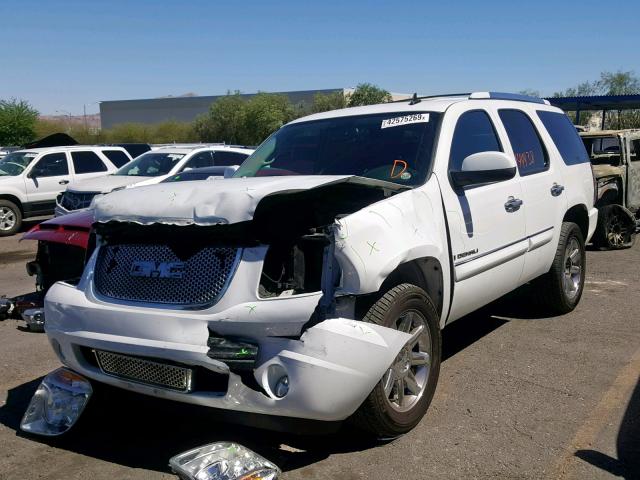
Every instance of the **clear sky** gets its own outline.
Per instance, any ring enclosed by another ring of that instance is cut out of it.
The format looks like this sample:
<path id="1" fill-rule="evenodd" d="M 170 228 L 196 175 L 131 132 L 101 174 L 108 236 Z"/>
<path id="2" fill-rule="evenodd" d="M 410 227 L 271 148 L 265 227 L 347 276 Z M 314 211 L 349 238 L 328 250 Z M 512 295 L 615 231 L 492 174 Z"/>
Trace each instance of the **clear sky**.
<path id="1" fill-rule="evenodd" d="M 97 112 L 99 100 L 147 98 L 191 92 L 208 96 L 238 89 L 243 92 L 299 90 L 348 87 L 369 81 L 394 92 L 442 93 L 481 90 L 516 91 L 533 88 L 546 95 L 584 81 L 597 79 L 601 70 L 634 70 L 640 75 L 640 1 L 477 1 L 357 1 L 251 0 L 230 2 L 194 0 L 181 2 L 161 0 L 70 0 L 64 1 L 0 0 L 0 98 L 24 98 L 46 115 L 61 109 L 79 115 L 86 103 L 88 112 Z"/>

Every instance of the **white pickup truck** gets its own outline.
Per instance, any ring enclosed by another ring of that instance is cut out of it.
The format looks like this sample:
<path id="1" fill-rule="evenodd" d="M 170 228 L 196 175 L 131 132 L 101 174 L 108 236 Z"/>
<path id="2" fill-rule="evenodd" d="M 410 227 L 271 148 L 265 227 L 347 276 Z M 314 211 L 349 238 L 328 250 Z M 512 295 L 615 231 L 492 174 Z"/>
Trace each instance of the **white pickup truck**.
<path id="1" fill-rule="evenodd" d="M 96 246 L 78 284 L 56 283 L 46 297 L 46 330 L 55 352 L 66 366 L 91 379 L 152 396 L 235 411 L 329 421 L 352 418 L 377 436 L 394 436 L 412 429 L 424 415 L 435 392 L 441 360 L 441 328 L 528 282 L 536 282 L 535 294 L 556 314 L 573 310 L 582 296 L 585 274 L 585 243 L 595 230 L 594 181 L 585 148 L 565 114 L 540 99 L 479 91 L 470 95 L 444 96 L 326 112 L 295 120 L 274 133 L 244 162 L 233 178 L 163 184 L 116 192 L 96 201 Z"/>

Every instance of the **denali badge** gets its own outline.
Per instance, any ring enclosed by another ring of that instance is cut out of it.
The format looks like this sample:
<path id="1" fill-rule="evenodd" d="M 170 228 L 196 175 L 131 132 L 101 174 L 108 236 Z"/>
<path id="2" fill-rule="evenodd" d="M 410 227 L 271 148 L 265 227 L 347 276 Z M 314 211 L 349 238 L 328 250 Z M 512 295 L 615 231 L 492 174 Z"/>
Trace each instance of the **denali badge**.
<path id="1" fill-rule="evenodd" d="M 180 279 L 183 278 L 185 266 L 184 262 L 164 262 L 142 261 L 133 261 L 129 275 L 137 277 L 162 278 Z"/>

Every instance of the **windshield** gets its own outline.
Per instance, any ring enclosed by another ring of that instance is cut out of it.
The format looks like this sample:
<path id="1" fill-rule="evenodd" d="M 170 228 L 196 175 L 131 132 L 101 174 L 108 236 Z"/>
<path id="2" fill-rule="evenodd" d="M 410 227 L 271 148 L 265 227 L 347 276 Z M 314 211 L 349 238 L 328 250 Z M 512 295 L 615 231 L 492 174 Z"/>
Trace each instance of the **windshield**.
<path id="1" fill-rule="evenodd" d="M 601 137 L 583 137 L 582 139 L 588 154 L 593 165 L 605 165 L 620 166 L 621 152 L 620 143 L 617 137 L 607 136 Z"/>
<path id="2" fill-rule="evenodd" d="M 115 174 L 122 176 L 147 176 L 151 177 L 164 175 L 168 174 L 185 155 L 178 153 L 167 153 L 149 152 L 139 156 L 134 160 L 121 167 Z"/>
<path id="3" fill-rule="evenodd" d="M 414 186 L 424 182 L 430 166 L 435 134 L 440 114 L 431 112 L 413 113 L 391 113 L 360 116 L 340 117 L 323 120 L 297 123 L 285 126 L 270 137 L 243 163 L 233 177 L 240 177 L 287 175 L 354 175 Z"/>
<path id="4" fill-rule="evenodd" d="M 14 152 L 16 153 L 11 153 L 1 159 L 0 160 L 0 176 L 16 176 L 21 174 L 37 155 L 37 153 L 29 152 Z"/>

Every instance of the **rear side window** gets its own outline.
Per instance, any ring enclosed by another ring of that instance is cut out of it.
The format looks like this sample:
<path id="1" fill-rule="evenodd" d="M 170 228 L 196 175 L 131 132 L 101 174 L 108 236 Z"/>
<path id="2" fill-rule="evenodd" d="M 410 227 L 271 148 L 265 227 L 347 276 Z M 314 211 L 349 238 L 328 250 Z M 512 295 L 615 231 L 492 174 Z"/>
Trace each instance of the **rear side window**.
<path id="1" fill-rule="evenodd" d="M 499 115 L 503 123 L 513 150 L 520 175 L 523 176 L 534 174 L 547 170 L 549 164 L 547 153 L 533 124 L 527 114 L 519 110 L 508 110 L 499 110 Z"/>
<path id="2" fill-rule="evenodd" d="M 563 160 L 566 165 L 574 165 L 582 163 L 589 163 L 589 158 L 586 149 L 574 126 L 566 115 L 561 113 L 546 111 L 537 111 L 538 116 L 542 122 L 557 148 Z"/>
<path id="3" fill-rule="evenodd" d="M 69 174 L 67 159 L 65 153 L 56 153 L 44 155 L 38 162 L 32 172 L 38 177 L 49 177 L 67 175 Z"/>
<path id="4" fill-rule="evenodd" d="M 103 172 L 108 170 L 103 161 L 99 158 L 97 154 L 91 151 L 79 151 L 77 152 L 72 152 L 71 154 L 75 172 L 77 174 Z"/>
<path id="5" fill-rule="evenodd" d="M 475 110 L 464 113 L 460 117 L 456 125 L 451 146 L 450 161 L 450 168 L 453 172 L 461 170 L 463 159 L 472 154 L 487 151 L 502 151 L 499 141 L 492 123 L 487 113 L 481 110 Z"/>
<path id="6" fill-rule="evenodd" d="M 248 155 L 240 153 L 234 152 L 218 151 L 214 151 L 214 160 L 215 166 L 227 166 L 238 165 L 242 164 Z"/>
<path id="7" fill-rule="evenodd" d="M 211 151 L 204 151 L 195 154 L 187 163 L 184 168 L 201 168 L 213 166 L 214 164 L 213 156 Z"/>
<path id="8" fill-rule="evenodd" d="M 117 168 L 121 167 L 127 163 L 132 160 L 127 156 L 127 154 L 122 151 L 118 150 L 105 150 L 102 152 Z"/>

